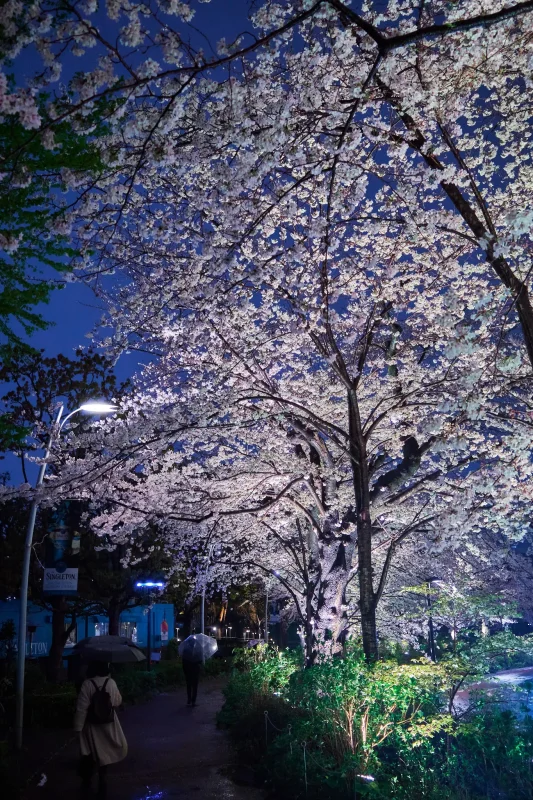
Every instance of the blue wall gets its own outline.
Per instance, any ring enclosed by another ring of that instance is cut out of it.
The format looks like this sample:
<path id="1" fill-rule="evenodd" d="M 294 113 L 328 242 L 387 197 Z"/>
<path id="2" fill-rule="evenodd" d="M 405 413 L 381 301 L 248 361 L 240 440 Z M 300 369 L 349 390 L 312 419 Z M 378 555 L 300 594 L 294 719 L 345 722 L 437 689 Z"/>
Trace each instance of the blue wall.
<path id="1" fill-rule="evenodd" d="M 150 610 L 145 606 L 137 606 L 129 608 L 120 615 L 121 635 L 127 635 L 135 640 L 140 647 L 147 647 L 148 629 L 148 614 L 151 614 L 151 647 L 155 650 L 165 646 L 175 635 L 174 622 L 174 608 L 172 604 L 155 604 Z M 37 625 L 32 640 L 31 653 L 28 635 L 26 646 L 27 657 L 39 658 L 48 654 L 52 637 L 52 612 L 30 604 L 28 611 L 28 626 Z M 78 617 L 75 641 L 102 633 L 107 633 L 107 617 L 100 615 L 90 615 L 86 617 Z M 19 600 L 0 601 L 0 625 L 9 619 L 13 620 L 18 633 L 19 607 Z M 163 640 L 161 627 L 164 620 L 168 626 L 168 641 Z M 68 655 L 75 642 L 65 648 L 64 654 Z"/>

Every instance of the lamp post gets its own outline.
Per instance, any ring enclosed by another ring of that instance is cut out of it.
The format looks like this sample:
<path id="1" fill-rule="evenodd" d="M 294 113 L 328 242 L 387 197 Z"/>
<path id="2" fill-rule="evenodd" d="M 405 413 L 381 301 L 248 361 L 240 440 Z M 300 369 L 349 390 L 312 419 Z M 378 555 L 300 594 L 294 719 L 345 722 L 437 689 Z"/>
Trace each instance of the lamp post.
<path id="1" fill-rule="evenodd" d="M 24 700 L 24 683 L 25 671 L 27 615 L 29 575 L 34 530 L 39 503 L 38 499 L 34 498 L 30 507 L 30 513 L 26 530 L 21 581 L 16 680 L 15 740 L 16 749 L 22 749 Z M 63 418 L 64 405 L 60 406 L 46 445 L 43 462 L 40 467 L 35 487 L 37 489 L 42 485 L 47 467 L 47 462 L 54 439 L 59 437 L 64 426 L 69 419 L 78 412 L 84 411 L 90 414 L 99 414 L 110 413 L 117 409 L 112 405 L 107 403 L 91 402 L 82 405 Z"/>

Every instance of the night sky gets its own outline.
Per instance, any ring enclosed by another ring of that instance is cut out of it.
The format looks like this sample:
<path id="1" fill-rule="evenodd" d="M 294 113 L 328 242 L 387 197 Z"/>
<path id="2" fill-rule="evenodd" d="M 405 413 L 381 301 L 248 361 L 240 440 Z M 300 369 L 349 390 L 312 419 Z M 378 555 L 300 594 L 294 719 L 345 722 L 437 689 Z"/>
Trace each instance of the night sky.
<path id="1" fill-rule="evenodd" d="M 47 330 L 38 332 L 29 340 L 36 349 L 44 349 L 46 355 L 53 356 L 62 353 L 71 358 L 77 346 L 87 347 L 91 342 L 90 331 L 102 316 L 103 308 L 89 287 L 79 282 L 67 282 L 64 288 L 53 292 L 49 304 L 37 308 L 46 320 L 53 323 Z M 223 37 L 230 41 L 243 32 L 252 29 L 248 17 L 249 9 L 254 7 L 254 0 L 213 0 L 209 3 L 193 2 L 196 14 L 189 29 L 191 42 L 198 47 L 202 47 L 208 58 L 210 52 L 205 37 L 209 39 L 213 47 Z M 143 362 L 143 354 L 132 353 L 121 356 L 115 369 L 119 382 L 134 374 Z M 0 472 L 8 471 L 11 475 L 11 482 L 17 483 L 22 480 L 18 459 L 8 453 L 0 462 Z M 42 63 L 36 54 L 29 54 L 24 60 L 25 74 L 18 72 L 17 81 L 23 84 Z M 83 59 L 72 60 L 65 65 L 62 80 L 67 80 L 73 73 L 84 66 Z M 29 464 L 28 473 L 31 479 L 35 479 L 38 468 Z M 95 53 L 89 51 L 87 58 L 87 68 L 94 63 Z M 111 28 L 115 23 L 106 22 Z M 53 277 L 57 280 L 58 274 L 54 272 Z"/>
<path id="2" fill-rule="evenodd" d="M 80 283 L 68 283 L 62 290 L 53 293 L 49 305 L 43 307 L 43 316 L 56 324 L 46 331 L 37 333 L 31 340 L 35 347 L 45 349 L 47 355 L 55 355 L 61 351 L 68 357 L 79 344 L 86 346 L 91 342 L 86 335 L 101 316 L 102 310 L 90 288 Z M 209 3 L 194 3 L 196 14 L 192 25 L 208 37 L 213 45 L 223 37 L 230 39 L 251 28 L 248 18 L 248 9 L 254 5 L 253 0 L 213 0 Z M 118 378 L 123 379 L 131 375 L 143 358 L 135 353 L 129 356 L 122 356 L 116 368 Z M 191 39 L 196 45 L 204 47 L 207 56 L 208 50 L 204 38 L 191 27 Z M 80 61 L 76 60 L 76 69 L 80 68 Z M 94 61 L 94 55 L 89 52 L 89 57 Z"/>

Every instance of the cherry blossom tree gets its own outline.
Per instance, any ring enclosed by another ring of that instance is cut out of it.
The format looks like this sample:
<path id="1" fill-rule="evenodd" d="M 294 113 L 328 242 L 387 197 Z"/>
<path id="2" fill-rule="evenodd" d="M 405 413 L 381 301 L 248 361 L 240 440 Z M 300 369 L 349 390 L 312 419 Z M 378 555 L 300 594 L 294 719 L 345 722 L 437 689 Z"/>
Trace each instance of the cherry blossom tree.
<path id="1" fill-rule="evenodd" d="M 444 539 L 486 529 L 521 535 L 529 493 L 531 440 L 527 419 L 533 340 L 533 318 L 530 305 L 529 120 L 523 95 L 530 92 L 531 3 L 481 2 L 390 4 L 382 14 L 366 2 L 356 9 L 337 1 L 267 3 L 254 13 L 255 39 L 220 44 L 212 59 L 197 51 L 167 19 L 169 13 L 188 21 L 190 4 L 108 7 L 120 30 L 114 45 L 96 24 L 94 6 L 64 5 L 44 4 L 32 7 L 27 36 L 39 45 L 55 79 L 62 52 L 95 47 L 99 68 L 75 79 L 70 96 L 58 98 L 42 125 L 47 130 L 68 116 L 82 126 L 98 100 L 112 98 L 104 149 L 108 171 L 95 184 L 79 173 L 69 175 L 75 198 L 69 224 L 84 255 L 79 271 L 109 298 L 114 348 L 146 348 L 158 358 L 144 376 L 145 407 L 115 432 L 100 431 L 104 455 L 90 463 L 73 463 L 54 489 L 73 492 L 97 477 L 96 500 L 111 496 L 116 509 L 101 521 L 116 533 L 164 513 L 196 530 L 206 521 L 290 512 L 290 535 L 310 537 L 312 639 L 329 630 L 340 643 L 348 626 L 347 589 L 357 575 L 359 616 L 367 657 L 377 655 L 376 615 L 394 563 L 403 547 L 435 526 Z M 264 477 L 247 466 L 274 458 Z M 122 274 L 111 286 L 104 277 L 115 270 Z M 11 25 L 20 11 L 7 6 Z"/>

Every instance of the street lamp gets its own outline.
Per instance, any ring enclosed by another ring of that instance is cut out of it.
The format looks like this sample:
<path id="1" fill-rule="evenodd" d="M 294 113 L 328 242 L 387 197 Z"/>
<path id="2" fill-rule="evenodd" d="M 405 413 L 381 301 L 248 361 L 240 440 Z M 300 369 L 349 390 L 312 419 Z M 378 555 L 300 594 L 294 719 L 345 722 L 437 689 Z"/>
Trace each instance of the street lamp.
<path id="1" fill-rule="evenodd" d="M 25 539 L 20 596 L 20 608 L 18 638 L 16 684 L 15 742 L 17 749 L 22 749 L 24 698 L 24 683 L 25 669 L 27 613 L 29 573 L 34 530 L 39 501 L 36 497 L 32 501 Z M 90 414 L 101 414 L 110 413 L 116 410 L 116 406 L 103 402 L 89 402 L 72 411 L 63 418 L 64 405 L 60 406 L 46 445 L 43 461 L 40 467 L 35 487 L 37 489 L 42 485 L 47 466 L 47 461 L 55 437 L 59 438 L 65 424 L 74 415 L 79 412 L 84 411 Z"/>

